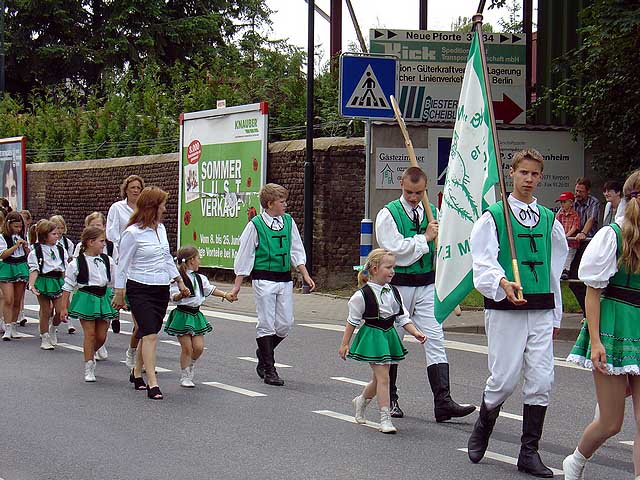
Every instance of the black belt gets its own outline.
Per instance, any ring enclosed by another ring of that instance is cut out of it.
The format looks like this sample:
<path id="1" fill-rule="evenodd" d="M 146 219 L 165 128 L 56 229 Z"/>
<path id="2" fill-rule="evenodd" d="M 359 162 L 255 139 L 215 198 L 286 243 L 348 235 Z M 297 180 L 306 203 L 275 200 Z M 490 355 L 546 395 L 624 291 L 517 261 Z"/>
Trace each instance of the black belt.
<path id="1" fill-rule="evenodd" d="M 252 270 L 251 275 L 253 280 L 267 280 L 277 282 L 287 282 L 292 281 L 291 273 L 290 271 L 282 272 L 277 272 L 265 270 Z"/>
<path id="2" fill-rule="evenodd" d="M 555 309 L 555 301 L 553 293 L 538 293 L 536 294 L 532 293 L 526 294 L 525 292 L 524 297 L 527 301 L 527 303 L 523 305 L 517 306 L 512 303 L 506 298 L 499 302 L 484 297 L 484 309 L 505 310 L 540 310 Z"/>
<path id="3" fill-rule="evenodd" d="M 393 326 L 397 315 L 392 315 L 386 318 L 365 318 L 364 320 L 366 325 L 384 330 L 387 330 Z"/>
<path id="4" fill-rule="evenodd" d="M 101 297 L 105 295 L 106 293 L 107 287 L 105 286 L 82 286 L 84 287 L 79 288 L 79 290 L 93 295 Z"/>
<path id="5" fill-rule="evenodd" d="M 610 299 L 619 301 L 636 307 L 640 307 L 640 290 L 631 288 L 618 286 L 609 284 L 603 293 L 603 297 Z"/>
<path id="6" fill-rule="evenodd" d="M 419 274 L 395 273 L 390 283 L 396 286 L 410 286 L 414 287 L 421 286 L 426 286 L 434 283 L 435 279 L 435 271 L 431 271 L 431 272 Z"/>
<path id="7" fill-rule="evenodd" d="M 199 307 L 192 307 L 185 305 L 177 305 L 176 309 L 182 312 L 192 314 L 196 314 L 200 311 Z"/>
<path id="8" fill-rule="evenodd" d="M 18 257 L 9 256 L 2 261 L 8 264 L 15 264 L 24 263 L 27 261 L 27 257 L 28 256 L 25 255 Z"/>
<path id="9" fill-rule="evenodd" d="M 62 278 L 63 276 L 63 272 L 54 270 L 54 271 L 47 272 L 45 273 L 39 273 L 39 276 L 51 278 Z"/>

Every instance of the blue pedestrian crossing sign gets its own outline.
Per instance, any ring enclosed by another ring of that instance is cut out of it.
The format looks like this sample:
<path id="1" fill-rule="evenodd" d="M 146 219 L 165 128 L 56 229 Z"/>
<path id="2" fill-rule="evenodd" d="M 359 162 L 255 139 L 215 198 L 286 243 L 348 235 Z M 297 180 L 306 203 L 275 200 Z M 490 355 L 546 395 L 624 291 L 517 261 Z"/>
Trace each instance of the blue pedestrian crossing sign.
<path id="1" fill-rule="evenodd" d="M 390 103 L 390 95 L 397 96 L 398 76 L 398 64 L 397 57 L 391 56 L 351 54 L 343 54 L 340 59 L 340 116 L 351 118 L 359 118 L 375 120 L 390 120 L 394 118 L 394 112 Z"/>

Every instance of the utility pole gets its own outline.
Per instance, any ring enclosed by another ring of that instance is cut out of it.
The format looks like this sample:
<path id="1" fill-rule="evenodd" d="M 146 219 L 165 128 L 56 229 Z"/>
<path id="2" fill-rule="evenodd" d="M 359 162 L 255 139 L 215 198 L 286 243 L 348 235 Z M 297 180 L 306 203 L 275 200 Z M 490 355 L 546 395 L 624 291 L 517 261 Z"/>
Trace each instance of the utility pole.
<path id="1" fill-rule="evenodd" d="M 330 9 L 330 59 L 331 73 L 336 77 L 338 76 L 339 62 L 339 58 L 342 48 L 342 0 L 331 0 Z"/>
<path id="2" fill-rule="evenodd" d="M 428 30 L 428 0 L 419 0 L 419 30 Z"/>
<path id="3" fill-rule="evenodd" d="M 314 26 L 315 0 L 308 0 L 308 39 L 307 62 L 307 99 L 306 106 L 307 110 L 306 123 L 306 157 L 304 165 L 304 212 L 303 241 L 305 248 L 307 260 L 306 265 L 310 275 L 313 273 L 313 167 L 314 105 L 314 63 L 315 59 L 314 48 Z"/>
<path id="4" fill-rule="evenodd" d="M 5 4 L 4 0 L 0 0 L 0 94 L 4 94 L 5 90 L 5 57 L 4 34 Z"/>

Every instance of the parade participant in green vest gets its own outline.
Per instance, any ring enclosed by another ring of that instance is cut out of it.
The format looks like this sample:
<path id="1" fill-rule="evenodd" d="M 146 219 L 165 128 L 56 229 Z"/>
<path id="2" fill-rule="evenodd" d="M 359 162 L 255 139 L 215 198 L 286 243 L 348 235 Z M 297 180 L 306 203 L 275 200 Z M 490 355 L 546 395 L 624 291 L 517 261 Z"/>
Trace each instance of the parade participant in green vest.
<path id="1" fill-rule="evenodd" d="M 287 203 L 288 191 L 280 185 L 269 183 L 262 188 L 259 195 L 261 205 L 265 211 L 250 220 L 241 235 L 239 247 L 234 261 L 235 283 L 230 295 L 236 300 L 244 277 L 251 275 L 255 297 L 257 318 L 256 339 L 258 347 L 256 353 L 258 360 L 257 373 L 267 384 L 280 386 L 285 385 L 275 369 L 274 350 L 289 333 L 293 325 L 293 284 L 291 274 L 291 265 L 295 266 L 302 274 L 304 282 L 313 290 L 315 285 L 306 268 L 306 255 L 297 226 L 291 216 L 285 213 Z"/>
<path id="2" fill-rule="evenodd" d="M 393 253 L 396 257 L 395 274 L 391 283 L 398 288 L 411 319 L 416 326 L 427 338 L 424 348 L 427 366 L 427 375 L 434 397 L 434 412 L 437 423 L 456 417 L 463 417 L 475 411 L 475 407 L 471 405 L 462 406 L 453 401 L 450 394 L 449 365 L 444 345 L 444 337 L 442 325 L 434 318 L 434 281 L 433 256 L 435 252 L 434 240 L 438 233 L 438 224 L 435 220 L 429 224 L 422 202 L 427 183 L 427 175 L 419 167 L 411 167 L 404 171 L 401 181 L 402 194 L 400 198 L 389 203 L 378 214 L 376 220 L 376 240 L 381 247 Z M 402 417 L 403 413 L 399 406 L 396 382 L 397 364 L 390 367 L 390 382 L 391 416 Z M 437 216 L 436 207 L 430 205 L 434 220 Z"/>
<path id="3" fill-rule="evenodd" d="M 517 465 L 519 470 L 538 477 L 551 478 L 554 474 L 541 461 L 538 450 L 554 375 L 553 336 L 559 327 L 562 316 L 560 280 L 568 248 L 563 228 L 550 210 L 538 204 L 533 192 L 542 179 L 544 160 L 540 153 L 532 149 L 516 152 L 510 172 L 514 188 L 508 200 L 521 285 L 515 283 L 502 201 L 491 206 L 474 224 L 470 240 L 475 288 L 485 296 L 485 322 L 488 345 L 488 365 L 490 376 L 486 382 L 480 414 L 468 443 L 468 454 L 471 461 L 477 463 L 482 459 L 488 446 L 489 439 L 503 403 L 513 392 L 524 370 L 523 432 Z M 524 298 L 518 299 L 518 289 L 523 290 Z"/>
<path id="4" fill-rule="evenodd" d="M 586 300 L 586 316 L 587 320 L 567 360 L 592 370 L 600 413 L 585 430 L 574 453 L 564 460 L 563 467 L 566 480 L 578 480 L 582 478 L 586 462 L 606 440 L 619 432 L 624 421 L 625 399 L 628 383 L 636 407 L 640 398 L 640 321 L 640 216 L 640 170 L 636 170 L 626 181 L 622 190 L 626 203 L 623 216 L 616 217 L 615 222 L 598 231 L 586 248 L 578 270 L 579 277 L 587 287 Z M 636 432 L 633 459 L 636 479 L 640 478 L 640 440 Z M 640 413 L 635 408 L 636 425 L 639 421 Z"/>

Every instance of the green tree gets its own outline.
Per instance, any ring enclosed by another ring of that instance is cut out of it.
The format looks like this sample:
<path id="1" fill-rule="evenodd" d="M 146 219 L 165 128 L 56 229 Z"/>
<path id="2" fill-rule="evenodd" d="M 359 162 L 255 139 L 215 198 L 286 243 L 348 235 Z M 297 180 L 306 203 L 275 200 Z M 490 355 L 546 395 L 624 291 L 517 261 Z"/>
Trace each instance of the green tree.
<path id="1" fill-rule="evenodd" d="M 512 1 L 504 6 L 507 8 L 507 17 L 498 20 L 498 24 L 501 32 L 515 33 L 513 34 L 523 33 L 524 29 L 524 25 L 521 10 L 522 12 L 521 0 L 510 0 Z"/>
<path id="2" fill-rule="evenodd" d="M 468 33 L 472 31 L 473 26 L 473 22 L 471 18 L 462 16 L 458 16 L 456 20 L 451 24 L 451 30 L 454 31 Z M 483 32 L 488 33 L 494 32 L 494 28 L 491 24 L 483 22 L 482 27 Z"/>
<path id="3" fill-rule="evenodd" d="M 556 69 L 567 72 L 567 78 L 554 89 L 547 92 L 545 98 L 550 98 L 556 111 L 568 113 L 573 124 L 572 133 L 583 136 L 586 148 L 593 152 L 593 167 L 601 173 L 618 177 L 640 165 L 640 110 L 635 106 L 640 105 L 640 35 L 640 6 L 636 0 L 594 0 L 592 4 L 581 12 L 583 27 L 578 31 L 582 36 L 582 44 L 565 59 L 561 59 Z"/>

